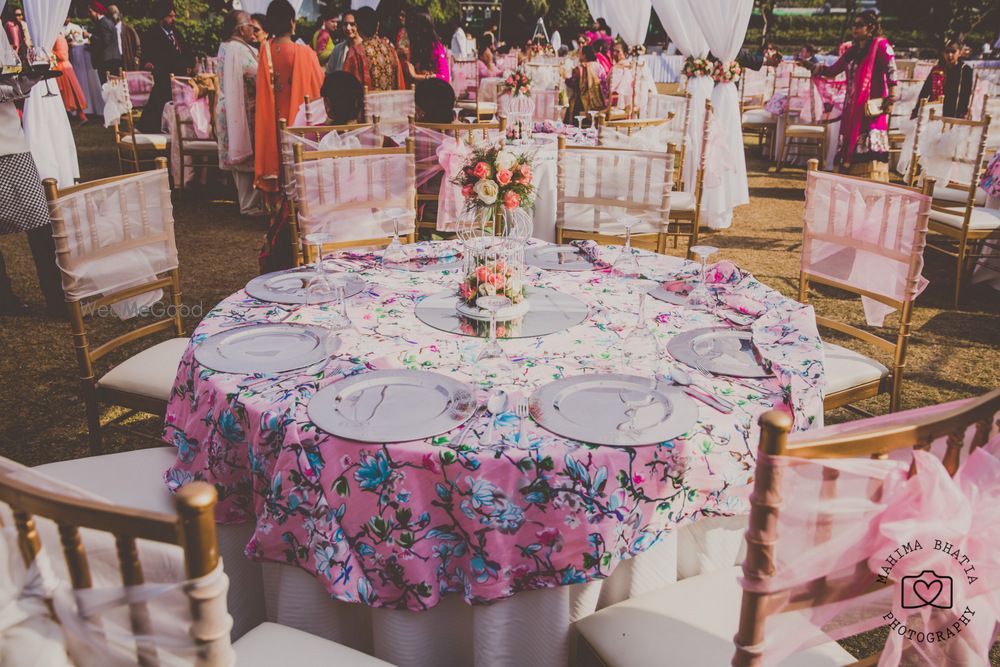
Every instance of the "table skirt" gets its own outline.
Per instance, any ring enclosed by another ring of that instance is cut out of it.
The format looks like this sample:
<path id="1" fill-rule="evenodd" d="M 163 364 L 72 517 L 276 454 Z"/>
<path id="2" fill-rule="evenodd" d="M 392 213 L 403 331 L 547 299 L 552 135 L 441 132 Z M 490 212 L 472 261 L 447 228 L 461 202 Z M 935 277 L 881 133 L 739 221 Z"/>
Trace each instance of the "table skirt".
<path id="1" fill-rule="evenodd" d="M 275 563 L 262 564 L 267 619 L 339 642 L 402 667 L 504 667 L 508 666 L 559 667 L 573 664 L 574 645 L 572 627 L 576 621 L 609 605 L 662 588 L 681 578 L 730 566 L 741 561 L 746 516 L 704 518 L 675 532 L 672 537 L 619 566 L 608 579 L 534 591 L 526 591 L 489 605 L 467 605 L 459 595 L 450 595 L 434 608 L 423 612 L 377 609 L 331 599 L 323 586 L 301 568 Z"/>

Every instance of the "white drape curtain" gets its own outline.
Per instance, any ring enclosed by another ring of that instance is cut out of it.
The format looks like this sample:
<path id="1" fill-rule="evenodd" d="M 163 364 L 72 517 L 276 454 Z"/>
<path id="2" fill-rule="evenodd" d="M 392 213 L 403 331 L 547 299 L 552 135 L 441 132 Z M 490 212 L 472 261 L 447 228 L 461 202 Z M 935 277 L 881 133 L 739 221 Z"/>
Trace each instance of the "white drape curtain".
<path id="1" fill-rule="evenodd" d="M 692 6 L 696 0 L 651 0 L 661 22 L 670 38 L 682 55 L 695 58 L 706 58 L 709 53 L 709 44 L 692 10 Z M 687 80 L 687 91 L 692 97 L 690 116 L 687 133 L 684 178 L 684 189 L 688 192 L 694 191 L 697 168 L 701 154 L 705 113 L 705 101 L 711 97 L 714 83 L 710 77 L 700 76 Z"/>
<path id="2" fill-rule="evenodd" d="M 266 14 L 267 8 L 271 1 L 272 0 L 241 0 L 240 4 L 243 10 L 251 14 L 255 13 Z M 289 1 L 298 16 L 304 0 L 289 0 Z"/>
<path id="3" fill-rule="evenodd" d="M 79 176 L 79 169 L 75 142 L 61 96 L 55 82 L 41 82 L 33 88 L 24 108 L 23 123 L 24 132 L 41 178 L 56 178 L 60 188 L 71 187 Z M 24 0 L 23 4 L 26 22 L 35 45 L 50 51 L 67 14 L 72 0 Z M 50 92 L 55 94 L 46 96 Z"/>
<path id="4" fill-rule="evenodd" d="M 735 83 L 717 83 L 712 93 L 713 117 L 706 157 L 706 170 L 703 193 L 702 208 L 706 223 L 710 228 L 719 229 L 732 226 L 732 208 L 749 202 L 745 157 L 743 147 L 738 89 Z M 689 0 L 689 6 L 712 53 L 723 63 L 734 61 L 744 40 L 754 0 Z"/>
<path id="5" fill-rule="evenodd" d="M 614 0 L 604 3 L 603 9 L 607 22 L 613 33 L 618 34 L 628 46 L 633 47 L 643 43 L 648 30 L 652 6 L 650 0 Z"/>
<path id="6" fill-rule="evenodd" d="M 351 8 L 355 10 L 364 7 L 370 7 L 374 9 L 378 7 L 380 0 L 352 0 L 351 4 Z"/>
<path id="7" fill-rule="evenodd" d="M 586 0 L 587 7 L 594 19 L 603 18 L 607 19 L 607 6 L 615 1 L 613 0 Z"/>

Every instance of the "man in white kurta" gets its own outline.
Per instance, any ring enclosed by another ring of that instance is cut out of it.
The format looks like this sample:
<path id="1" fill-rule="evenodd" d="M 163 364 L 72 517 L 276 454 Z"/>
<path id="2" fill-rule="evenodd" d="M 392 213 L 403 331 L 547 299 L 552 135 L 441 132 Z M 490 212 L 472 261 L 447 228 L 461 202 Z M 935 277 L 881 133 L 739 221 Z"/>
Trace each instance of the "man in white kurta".
<path id="1" fill-rule="evenodd" d="M 216 129 L 219 146 L 220 168 L 231 172 L 236 185 L 241 213 L 247 215 L 260 214 L 259 192 L 253 187 L 254 171 L 254 155 L 253 146 L 256 91 L 257 61 L 257 52 L 249 43 L 253 33 L 249 14 L 242 11 L 234 11 L 225 24 L 232 27 L 232 32 L 227 40 L 220 45 L 218 57 L 218 72 L 220 83 L 216 112 Z"/>

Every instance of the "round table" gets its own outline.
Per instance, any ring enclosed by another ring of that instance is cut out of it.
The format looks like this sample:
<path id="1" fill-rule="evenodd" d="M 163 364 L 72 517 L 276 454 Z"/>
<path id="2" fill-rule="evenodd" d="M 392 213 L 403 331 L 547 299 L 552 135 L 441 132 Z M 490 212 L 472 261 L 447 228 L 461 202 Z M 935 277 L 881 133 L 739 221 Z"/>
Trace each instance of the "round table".
<path id="1" fill-rule="evenodd" d="M 242 290 L 224 300 L 200 322 L 180 365 L 165 419 L 165 439 L 179 449 L 176 464 L 164 475 L 171 489 L 198 478 L 213 483 L 220 493 L 216 519 L 222 522 L 254 521 L 257 529 L 246 550 L 253 559 L 292 564 L 314 576 L 334 599 L 374 607 L 376 617 L 397 610 L 421 611 L 460 599 L 473 604 L 559 593 L 571 584 L 600 583 L 670 536 L 673 528 L 698 518 L 743 513 L 754 467 L 758 415 L 776 405 L 792 411 L 799 429 L 822 423 L 822 352 L 811 308 L 792 302 L 726 261 L 710 269 L 709 276 L 727 312 L 751 313 L 754 344 L 779 377 L 749 382 L 704 379 L 702 385 L 736 403 L 733 413 L 725 416 L 699 403 L 699 423 L 682 437 L 653 446 L 625 450 L 565 440 L 531 423 L 528 429 L 530 450 L 514 445 L 518 418 L 506 413 L 497 420 L 499 440 L 484 444 L 485 423 L 475 426 L 461 447 L 452 446 L 461 430 L 417 442 L 368 444 L 341 439 L 318 430 L 306 416 L 310 397 L 328 384 L 375 368 L 424 368 L 469 381 L 481 339 L 433 330 L 416 319 L 413 305 L 425 296 L 456 287 L 458 275 L 447 271 L 411 273 L 381 270 L 374 255 L 346 255 L 342 258 L 371 283 L 371 288 L 347 301 L 356 328 L 324 371 L 267 378 L 217 373 L 194 362 L 194 348 L 209 335 L 236 325 L 289 318 L 286 308 L 252 299 Z M 615 366 L 626 330 L 634 324 L 637 298 L 606 272 L 529 272 L 530 283 L 571 293 L 593 308 L 589 320 L 548 337 L 503 340 L 504 348 L 517 365 L 516 390 L 525 394 L 553 379 Z M 648 299 L 647 315 L 662 343 L 682 330 L 727 322 L 718 316 Z M 645 252 L 639 254 L 646 274 L 691 279 L 693 263 Z M 602 595 L 592 594 L 566 614 L 559 637 L 538 636 L 537 643 L 555 642 L 557 655 L 568 655 L 569 622 L 595 609 Z M 375 644 L 375 653 L 403 664 L 435 664 L 398 640 Z M 287 321 L 320 322 L 329 314 L 326 306 L 301 308 Z M 438 652 L 450 641 L 446 622 L 440 634 L 423 639 Z M 495 605 L 472 608 L 486 615 Z M 618 250 L 601 250 L 610 261 Z M 633 587 L 618 598 L 644 591 Z"/>

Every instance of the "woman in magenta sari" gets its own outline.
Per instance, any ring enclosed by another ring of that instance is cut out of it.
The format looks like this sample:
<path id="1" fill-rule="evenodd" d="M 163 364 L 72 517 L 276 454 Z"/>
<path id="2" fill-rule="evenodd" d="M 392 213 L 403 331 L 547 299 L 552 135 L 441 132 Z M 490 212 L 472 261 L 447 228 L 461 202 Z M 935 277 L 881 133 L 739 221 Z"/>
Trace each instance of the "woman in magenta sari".
<path id="1" fill-rule="evenodd" d="M 812 71 L 815 76 L 832 78 L 846 71 L 846 91 L 836 161 L 842 172 L 888 181 L 888 164 L 889 150 L 888 121 L 895 98 L 897 82 L 894 52 L 887 39 L 882 36 L 879 17 L 874 11 L 863 11 L 855 19 L 852 26 L 853 43 L 832 66 L 824 66 L 801 63 Z"/>

